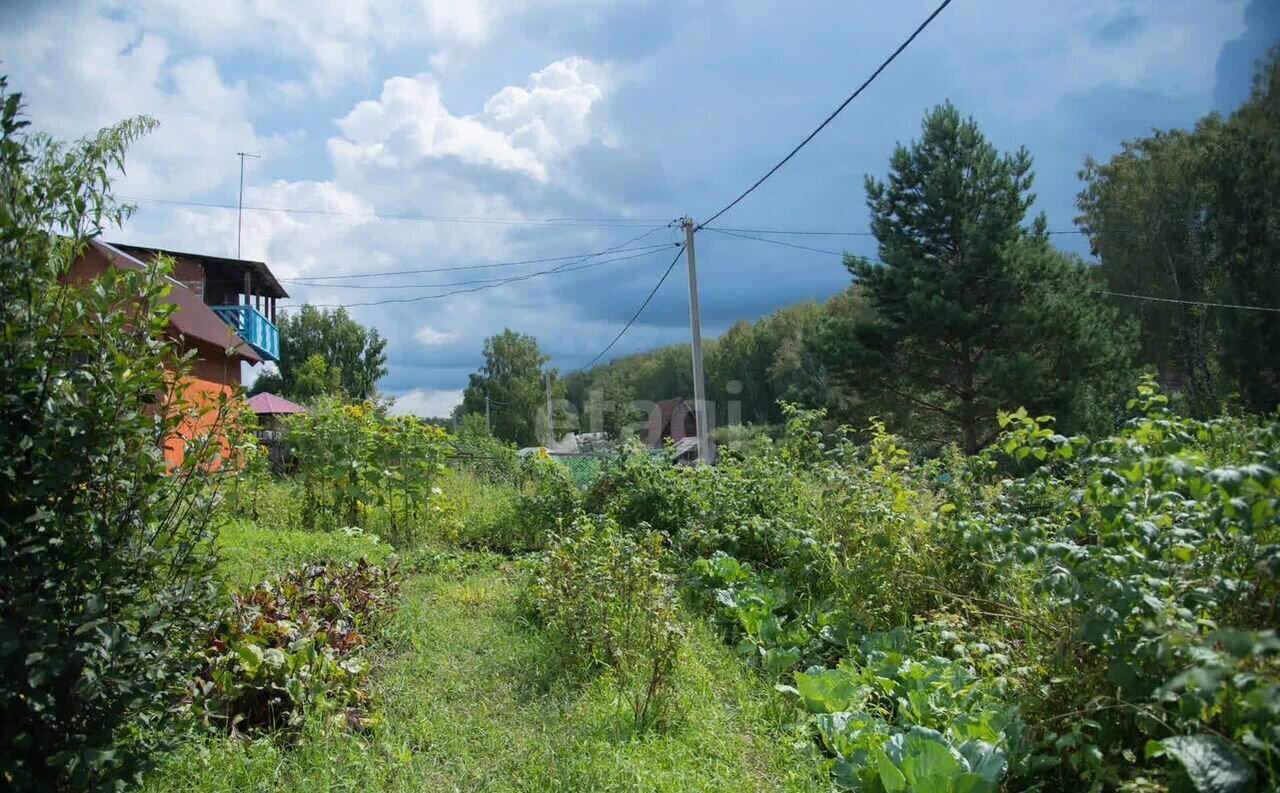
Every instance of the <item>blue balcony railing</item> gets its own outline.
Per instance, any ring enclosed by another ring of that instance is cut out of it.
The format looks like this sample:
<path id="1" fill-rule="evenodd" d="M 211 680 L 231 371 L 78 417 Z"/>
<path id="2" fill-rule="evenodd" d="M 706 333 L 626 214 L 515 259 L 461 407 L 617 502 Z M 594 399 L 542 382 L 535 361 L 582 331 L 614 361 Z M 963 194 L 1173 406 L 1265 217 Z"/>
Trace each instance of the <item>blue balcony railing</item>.
<path id="1" fill-rule="evenodd" d="M 275 325 L 251 305 L 231 305 L 229 306 L 211 306 L 212 310 L 229 325 L 233 328 L 238 335 L 266 360 L 279 361 L 279 332 Z"/>

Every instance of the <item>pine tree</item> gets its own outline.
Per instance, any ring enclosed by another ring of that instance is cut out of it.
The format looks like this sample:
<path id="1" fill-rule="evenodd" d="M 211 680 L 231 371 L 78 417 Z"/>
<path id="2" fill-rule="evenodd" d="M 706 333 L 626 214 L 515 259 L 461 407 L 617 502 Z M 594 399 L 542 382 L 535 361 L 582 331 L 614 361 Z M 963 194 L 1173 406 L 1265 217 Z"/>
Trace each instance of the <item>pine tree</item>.
<path id="1" fill-rule="evenodd" d="M 985 138 L 976 124 L 947 103 L 925 115 L 921 139 L 894 151 L 887 180 L 866 179 L 872 230 L 879 243 L 880 262 L 848 255 L 845 262 L 871 306 L 871 316 L 827 317 L 819 344 L 828 368 L 867 410 L 890 419 L 897 430 L 924 442 L 960 444 L 970 454 L 987 446 L 998 433 L 997 411 L 1024 406 L 1038 414 L 1052 414 L 1072 429 L 1098 421 L 1126 375 L 1130 332 L 1117 322 L 1115 311 L 1098 302 L 1090 273 L 1082 262 L 1051 248 L 1042 215 L 1025 224 L 1032 201 L 1032 159 L 1025 149 L 1002 155 Z"/>

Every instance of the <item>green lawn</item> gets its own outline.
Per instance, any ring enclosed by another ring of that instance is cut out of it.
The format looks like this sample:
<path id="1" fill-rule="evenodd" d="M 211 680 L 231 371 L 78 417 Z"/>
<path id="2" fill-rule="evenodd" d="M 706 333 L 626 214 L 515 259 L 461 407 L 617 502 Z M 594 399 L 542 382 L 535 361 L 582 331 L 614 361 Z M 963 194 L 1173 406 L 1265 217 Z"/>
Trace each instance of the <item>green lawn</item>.
<path id="1" fill-rule="evenodd" d="M 770 709 L 784 707 L 767 685 L 755 678 L 705 626 L 690 624 L 688 660 L 680 665 L 680 719 L 664 733 L 634 736 L 606 678 L 577 686 L 557 676 L 545 637 L 521 616 L 518 574 L 507 563 L 477 570 L 416 576 L 405 582 L 401 611 L 382 634 L 375 673 L 375 707 L 383 721 L 364 735 L 337 724 L 312 723 L 301 740 L 288 749 L 269 739 L 246 741 L 205 738 L 185 743 L 148 782 L 152 791 L 421 791 L 432 790 L 685 791 L 828 790 L 828 777 L 803 740 L 799 749 L 775 728 Z"/>

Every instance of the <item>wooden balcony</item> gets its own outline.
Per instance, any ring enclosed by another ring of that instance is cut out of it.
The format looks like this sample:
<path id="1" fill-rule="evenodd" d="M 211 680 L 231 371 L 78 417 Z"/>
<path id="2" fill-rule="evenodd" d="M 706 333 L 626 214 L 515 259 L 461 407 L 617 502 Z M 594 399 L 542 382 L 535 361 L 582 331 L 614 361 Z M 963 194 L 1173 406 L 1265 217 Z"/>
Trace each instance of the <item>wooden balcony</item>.
<path id="1" fill-rule="evenodd" d="M 279 360 L 279 331 L 273 323 L 253 305 L 234 305 L 211 306 L 212 310 L 221 318 L 264 359 L 275 362 Z"/>

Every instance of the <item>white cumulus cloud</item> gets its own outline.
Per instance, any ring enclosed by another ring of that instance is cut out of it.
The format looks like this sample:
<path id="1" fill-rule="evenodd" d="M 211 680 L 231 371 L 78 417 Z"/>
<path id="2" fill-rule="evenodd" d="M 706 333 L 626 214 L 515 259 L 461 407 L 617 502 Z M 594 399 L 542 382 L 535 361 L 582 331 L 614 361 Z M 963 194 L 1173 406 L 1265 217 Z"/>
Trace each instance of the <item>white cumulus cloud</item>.
<path id="1" fill-rule="evenodd" d="M 413 389 L 395 397 L 395 403 L 390 412 L 397 415 L 415 415 L 425 417 L 446 417 L 450 415 L 454 407 L 462 402 L 463 394 L 462 390 Z"/>
<path id="2" fill-rule="evenodd" d="M 439 80 L 433 73 L 422 73 L 412 77 L 397 76 L 384 81 L 379 99 L 362 101 L 337 123 L 344 137 L 329 139 L 329 149 L 334 159 L 353 167 L 366 166 L 402 167 L 433 159 L 453 158 L 464 164 L 520 173 L 544 184 L 557 157 L 598 137 L 604 141 L 608 132 L 593 113 L 609 91 L 606 69 L 586 59 L 571 57 L 556 61 L 530 75 L 525 86 L 506 86 L 489 99 L 479 114 L 455 115 L 444 103 Z"/>
<path id="3" fill-rule="evenodd" d="M 424 345 L 430 347 L 442 346 L 457 338 L 458 334 L 452 331 L 441 331 L 429 325 L 425 325 L 417 330 L 414 335 L 416 339 Z"/>

